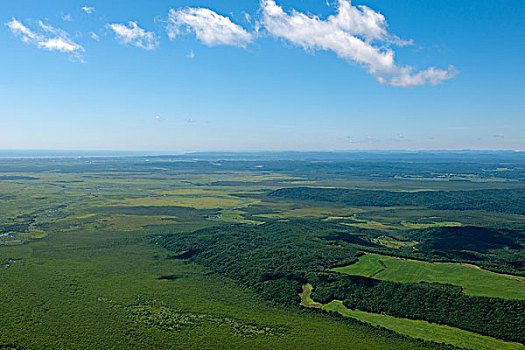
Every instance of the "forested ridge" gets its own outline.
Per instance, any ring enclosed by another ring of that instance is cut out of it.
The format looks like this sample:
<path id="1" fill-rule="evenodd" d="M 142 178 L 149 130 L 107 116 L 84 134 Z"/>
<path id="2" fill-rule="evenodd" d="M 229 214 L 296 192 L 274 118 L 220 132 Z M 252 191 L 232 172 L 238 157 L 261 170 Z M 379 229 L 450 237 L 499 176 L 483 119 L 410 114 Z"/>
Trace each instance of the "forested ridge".
<path id="1" fill-rule="evenodd" d="M 338 225 L 312 220 L 291 220 L 287 222 L 276 222 L 255 226 L 234 225 L 208 228 L 189 233 L 179 233 L 156 238 L 156 242 L 174 252 L 174 257 L 188 258 L 255 290 L 266 299 L 292 306 L 298 306 L 301 286 L 306 283 L 312 283 L 315 287 L 313 298 L 324 303 L 335 299 L 342 300 L 347 307 L 395 316 L 426 320 L 437 323 L 444 324 L 503 339 L 521 342 L 525 341 L 525 324 L 523 318 L 525 311 L 525 301 L 469 296 L 462 293 L 460 288 L 448 285 L 423 283 L 399 283 L 375 280 L 370 278 L 348 276 L 328 271 L 331 267 L 351 264 L 362 253 L 356 244 L 331 241 L 326 239 L 331 234 L 345 231 Z"/>
<path id="2" fill-rule="evenodd" d="M 380 207 L 403 206 L 418 206 L 440 210 L 480 210 L 525 215 L 525 189 L 497 189 L 465 191 L 434 191 L 400 192 L 377 190 L 345 189 L 341 188 L 324 188 L 298 187 L 296 188 L 283 188 L 271 192 L 268 196 L 290 199 L 310 200 L 342 203 L 352 206 L 369 206 Z"/>

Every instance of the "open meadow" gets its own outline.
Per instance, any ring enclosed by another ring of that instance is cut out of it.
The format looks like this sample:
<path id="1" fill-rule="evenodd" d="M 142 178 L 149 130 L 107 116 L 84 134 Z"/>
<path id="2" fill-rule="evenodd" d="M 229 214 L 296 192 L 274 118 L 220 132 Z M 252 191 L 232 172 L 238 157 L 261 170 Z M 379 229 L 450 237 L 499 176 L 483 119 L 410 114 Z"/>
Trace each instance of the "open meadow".
<path id="1" fill-rule="evenodd" d="M 473 265 L 464 265 L 456 263 L 433 263 L 373 254 L 364 254 L 357 263 L 344 267 L 333 268 L 333 271 L 350 275 L 354 275 L 377 278 L 376 279 L 407 283 L 432 282 L 461 286 L 464 293 L 472 295 L 495 297 L 511 299 L 525 299 L 525 277 L 499 274 L 480 269 Z"/>

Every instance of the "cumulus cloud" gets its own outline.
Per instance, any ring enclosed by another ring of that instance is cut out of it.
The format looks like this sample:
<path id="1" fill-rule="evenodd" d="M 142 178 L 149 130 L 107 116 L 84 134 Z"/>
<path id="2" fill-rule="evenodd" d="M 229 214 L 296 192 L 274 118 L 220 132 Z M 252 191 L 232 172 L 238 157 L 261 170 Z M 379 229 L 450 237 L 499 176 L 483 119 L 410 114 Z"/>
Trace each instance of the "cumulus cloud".
<path id="1" fill-rule="evenodd" d="M 447 70 L 431 67 L 422 71 L 416 71 L 412 66 L 400 66 L 395 63 L 393 45 L 403 46 L 410 45 L 411 41 L 402 40 L 396 36 L 389 33 L 387 23 L 383 15 L 365 6 L 353 6 L 349 0 L 338 0 L 337 5 L 337 14 L 330 16 L 324 20 L 316 16 L 309 15 L 293 10 L 289 14 L 273 0 L 261 0 L 261 17 L 259 25 L 274 37 L 281 38 L 310 51 L 321 50 L 332 51 L 340 58 L 348 62 L 361 65 L 381 83 L 396 86 L 406 87 L 429 84 L 434 85 L 457 76 L 457 71 L 450 65 Z"/>
<path id="2" fill-rule="evenodd" d="M 108 24 L 108 27 L 114 31 L 116 35 L 116 38 L 124 44 L 128 44 L 147 50 L 153 50 L 157 48 L 159 44 L 157 37 L 153 32 L 148 32 L 138 26 L 136 22 L 130 21 L 128 26 L 121 24 L 116 23 L 112 24 Z"/>
<path id="3" fill-rule="evenodd" d="M 40 48 L 51 51 L 56 51 L 69 54 L 71 58 L 82 62 L 83 60 L 81 54 L 85 51 L 83 47 L 72 40 L 68 33 L 60 29 L 39 21 L 37 29 L 32 30 L 19 21 L 14 18 L 6 24 L 7 26 L 13 34 L 21 38 L 23 42 L 34 45 Z"/>
<path id="4" fill-rule="evenodd" d="M 92 14 L 95 10 L 95 7 L 85 6 L 84 6 L 80 9 L 83 11 L 88 14 Z"/>
<path id="5" fill-rule="evenodd" d="M 210 9 L 202 8 L 186 8 L 179 10 L 170 9 L 168 17 L 168 25 L 166 28 L 169 38 L 173 40 L 178 36 L 190 32 L 194 32 L 198 40 L 209 46 L 226 45 L 241 47 L 245 47 L 253 40 L 253 36 L 242 27 L 234 23 L 227 17 L 218 14 Z"/>

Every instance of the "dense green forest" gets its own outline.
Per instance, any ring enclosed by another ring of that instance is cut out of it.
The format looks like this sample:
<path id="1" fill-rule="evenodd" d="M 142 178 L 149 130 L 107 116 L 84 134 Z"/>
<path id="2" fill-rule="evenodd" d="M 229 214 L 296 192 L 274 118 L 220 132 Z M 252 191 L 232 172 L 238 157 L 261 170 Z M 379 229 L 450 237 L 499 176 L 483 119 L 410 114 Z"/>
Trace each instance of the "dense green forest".
<path id="1" fill-rule="evenodd" d="M 300 188 L 283 188 L 270 193 L 270 196 L 280 197 L 290 199 L 301 199 L 332 202 L 340 202 L 352 206 L 370 206 L 381 207 L 404 206 L 428 207 L 429 209 L 448 210 L 481 210 L 525 215 L 525 189 L 499 190 L 455 191 L 429 191 L 407 192 L 382 191 L 318 188 L 298 187 Z"/>
<path id="2" fill-rule="evenodd" d="M 314 297 L 324 303 L 336 299 L 344 301 L 345 306 L 378 313 L 385 313 L 395 316 L 426 320 L 442 324 L 446 324 L 492 336 L 497 336 L 503 339 L 524 342 L 525 327 L 522 320 L 525 309 L 525 301 L 465 296 L 458 287 L 436 284 L 403 284 L 358 277 L 346 276 L 326 271 L 337 265 L 346 265 L 356 260 L 360 250 L 354 244 L 342 245 L 331 244 L 331 234 L 344 231 L 335 225 L 309 221 L 294 220 L 260 225 L 256 227 L 227 227 L 209 228 L 185 234 L 166 235 L 156 242 L 180 254 L 180 258 L 189 258 L 256 290 L 259 294 L 270 300 L 290 305 L 297 305 L 302 284 L 311 283 L 316 286 Z"/>

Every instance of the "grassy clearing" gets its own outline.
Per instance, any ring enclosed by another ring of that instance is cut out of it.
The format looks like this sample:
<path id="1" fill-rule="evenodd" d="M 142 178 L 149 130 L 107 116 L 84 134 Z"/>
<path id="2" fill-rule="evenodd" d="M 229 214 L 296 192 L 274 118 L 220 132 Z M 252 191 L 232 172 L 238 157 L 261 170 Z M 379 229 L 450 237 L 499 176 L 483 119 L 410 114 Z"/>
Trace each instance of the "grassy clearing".
<path id="1" fill-rule="evenodd" d="M 4 245 L 5 246 L 9 246 L 22 244 L 27 242 L 31 240 L 40 239 L 44 238 L 48 233 L 41 231 L 33 231 L 31 232 L 15 233 L 11 232 L 5 233 L 1 233 L 0 240 L 0 246 Z"/>
<path id="2" fill-rule="evenodd" d="M 356 310 L 350 310 L 343 305 L 342 301 L 335 300 L 321 307 L 324 310 L 337 312 L 344 316 L 354 318 L 358 320 L 389 329 L 408 336 L 441 343 L 441 342 L 464 348 L 480 350 L 488 350 L 499 349 L 503 350 L 520 349 L 524 349 L 524 346 L 518 343 L 508 342 L 466 331 L 452 327 L 430 323 L 425 321 L 413 320 L 372 313 Z"/>
<path id="3" fill-rule="evenodd" d="M 172 216 L 156 216 L 150 215 L 146 216 L 136 215 L 113 215 L 101 219 L 100 222 L 105 224 L 108 229 L 113 229 L 127 231 L 136 230 L 142 228 L 144 228 L 149 225 L 159 225 L 168 224 L 178 220 L 177 218 Z"/>
<path id="4" fill-rule="evenodd" d="M 398 249 L 404 247 L 413 247 L 419 243 L 416 241 L 400 241 L 388 236 L 381 236 L 379 237 L 371 239 L 374 243 L 390 248 Z"/>
<path id="5" fill-rule="evenodd" d="M 442 222 L 422 223 L 417 223 L 405 221 L 401 221 L 401 225 L 406 228 L 411 229 L 420 229 L 436 227 L 445 227 L 443 226 L 452 227 L 458 227 L 463 225 L 459 222 L 455 222 L 449 221 Z"/>
<path id="6" fill-rule="evenodd" d="M 235 209 L 225 209 L 220 211 L 217 215 L 210 216 L 208 219 L 213 220 L 227 222 L 235 223 L 254 224 L 262 224 L 265 222 L 263 221 L 249 220 L 244 217 L 245 212 Z"/>
<path id="7" fill-rule="evenodd" d="M 230 208 L 236 207 L 243 203 L 239 198 L 226 195 L 219 196 L 192 195 L 189 194 L 185 195 L 170 195 L 154 197 L 133 198 L 124 200 L 114 203 L 116 205 L 143 206 L 178 206 L 189 207 L 199 209 Z M 254 203 L 259 203 L 260 201 L 256 199 L 250 199 L 249 202 Z"/>
<path id="8" fill-rule="evenodd" d="M 307 307 L 320 308 L 324 307 L 321 303 L 317 302 L 316 302 L 311 298 L 311 294 L 313 290 L 313 286 L 311 284 L 307 284 L 302 286 L 302 293 L 299 294 L 301 301 L 300 305 Z"/>
<path id="9" fill-rule="evenodd" d="M 69 216 L 59 221 L 61 224 L 63 230 L 76 230 L 80 229 L 89 230 L 97 230 L 104 229 L 126 231 L 131 231 L 145 228 L 151 225 L 165 225 L 180 221 L 176 216 L 168 215 L 137 215 L 115 214 L 109 215 L 89 213 L 89 214 Z"/>
<path id="10" fill-rule="evenodd" d="M 375 213 L 377 216 L 363 218 L 358 216 L 361 211 L 362 214 L 363 210 L 356 210 L 356 213 L 351 216 L 330 216 L 323 220 L 329 221 L 331 220 L 338 221 L 342 224 L 350 226 L 368 229 L 384 230 L 386 231 L 394 229 L 418 229 L 447 226 L 462 226 L 462 223 L 453 221 L 442 221 L 428 220 L 428 218 L 418 218 L 418 222 L 413 222 L 404 220 L 400 221 L 396 218 L 383 217 L 380 215 L 382 210 L 384 215 L 387 211 L 391 211 L 393 209 L 389 208 L 387 210 L 383 209 L 377 210 L 376 208 Z"/>
<path id="11" fill-rule="evenodd" d="M 503 276 L 453 263 L 432 263 L 371 254 L 367 254 L 360 257 L 357 263 L 344 267 L 334 268 L 332 271 L 348 274 L 398 282 L 433 282 L 446 283 L 461 286 L 466 294 L 511 299 L 525 299 L 525 283 Z"/>
<path id="12" fill-rule="evenodd" d="M 193 188 L 184 188 L 173 190 L 163 190 L 153 191 L 154 193 L 158 193 L 159 195 L 174 196 L 192 196 L 215 197 L 220 197 L 229 196 L 230 191 L 205 188 L 197 188 L 191 187 Z M 232 197 L 235 198 L 237 197 Z"/>
<path id="13" fill-rule="evenodd" d="M 274 210 L 279 211 L 276 213 L 253 215 L 262 218 L 282 219 L 291 218 L 324 218 L 324 220 L 334 220 L 338 218 L 349 218 L 348 215 L 359 212 L 364 210 L 348 207 L 344 207 L 316 206 L 300 208 L 296 208 L 284 209 L 285 204 L 279 203 L 279 206 L 272 207 L 270 204 L 264 203 Z M 339 216 L 333 216 L 335 215 L 341 215 Z"/>
<path id="14" fill-rule="evenodd" d="M 385 315 L 349 309 L 344 306 L 342 301 L 336 300 L 330 302 L 324 305 L 315 301 L 310 297 L 314 287 L 310 284 L 305 284 L 301 295 L 301 306 L 312 308 L 321 308 L 326 311 L 337 312 L 346 317 L 350 317 L 376 326 L 380 326 L 411 337 L 440 343 L 444 343 L 464 348 L 479 350 L 489 350 L 496 349 L 507 350 L 522 349 L 525 347 L 518 343 L 508 342 L 452 327 L 444 325 L 440 325 L 419 320 L 413 320 Z"/>
<path id="15" fill-rule="evenodd" d="M 383 224 L 383 223 L 372 220 L 359 220 L 359 222 L 355 223 L 348 223 L 344 222 L 341 224 L 354 227 L 367 229 L 384 230 L 392 229 L 394 227 L 387 225 Z"/>

